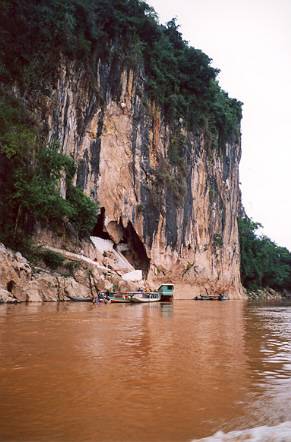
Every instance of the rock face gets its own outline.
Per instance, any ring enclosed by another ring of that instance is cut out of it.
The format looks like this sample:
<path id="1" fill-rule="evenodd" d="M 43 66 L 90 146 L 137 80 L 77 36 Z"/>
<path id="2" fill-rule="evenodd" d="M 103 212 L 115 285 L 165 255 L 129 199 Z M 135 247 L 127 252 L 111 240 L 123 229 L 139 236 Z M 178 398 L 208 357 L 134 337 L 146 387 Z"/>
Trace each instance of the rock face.
<path id="1" fill-rule="evenodd" d="M 32 273 L 31 268 L 26 259 L 19 253 L 15 253 L 7 249 L 6 249 L 4 245 L 0 244 L 0 302 L 12 302 L 13 300 L 26 301 L 26 295 L 23 290 L 23 287 L 30 281 Z"/>
<path id="2" fill-rule="evenodd" d="M 237 216 L 240 203 L 239 178 L 239 164 L 241 152 L 239 135 L 219 147 L 202 132 L 187 132 L 181 117 L 172 128 L 168 126 L 159 108 L 154 103 L 145 101 L 142 74 L 122 69 L 118 63 L 107 65 L 99 62 L 90 76 L 82 69 L 73 64 L 64 63 L 59 73 L 59 79 L 49 98 L 43 98 L 39 111 L 47 129 L 49 138 L 56 138 L 60 141 L 63 152 L 74 157 L 77 163 L 76 182 L 88 196 L 99 202 L 102 209 L 93 235 L 112 240 L 136 269 L 142 269 L 145 276 L 153 282 L 170 281 L 180 285 L 191 296 L 207 291 L 212 293 L 225 292 L 236 298 L 244 296 L 240 281 L 240 258 L 237 221 Z M 184 161 L 182 165 L 177 156 L 177 151 L 182 151 Z M 61 188 L 64 195 L 66 191 L 64 182 Z"/>

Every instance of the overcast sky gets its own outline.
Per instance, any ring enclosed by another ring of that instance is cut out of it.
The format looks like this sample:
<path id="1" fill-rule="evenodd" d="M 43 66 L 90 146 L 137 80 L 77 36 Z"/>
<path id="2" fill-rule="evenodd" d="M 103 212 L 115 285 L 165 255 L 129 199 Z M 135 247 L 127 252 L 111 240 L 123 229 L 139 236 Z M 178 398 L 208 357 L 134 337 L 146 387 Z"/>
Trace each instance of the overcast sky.
<path id="1" fill-rule="evenodd" d="M 285 246 L 291 250 L 291 145 L 291 0 L 148 0 L 149 4 L 156 10 L 162 24 L 176 16 L 185 40 L 189 41 L 191 45 L 202 50 L 213 59 L 212 65 L 220 69 L 219 81 L 224 90 L 244 103 L 242 127 L 242 159 L 240 169 L 240 177 L 244 205 L 249 216 L 264 226 L 263 233 L 280 245 Z"/>

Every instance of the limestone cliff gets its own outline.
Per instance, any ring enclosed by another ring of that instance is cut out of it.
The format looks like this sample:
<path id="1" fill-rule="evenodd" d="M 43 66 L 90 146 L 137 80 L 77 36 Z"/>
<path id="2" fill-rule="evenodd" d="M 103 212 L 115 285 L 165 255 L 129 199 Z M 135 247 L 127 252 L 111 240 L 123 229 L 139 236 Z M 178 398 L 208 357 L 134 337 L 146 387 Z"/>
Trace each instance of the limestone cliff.
<path id="1" fill-rule="evenodd" d="M 233 136 L 231 141 L 218 146 L 207 136 L 205 131 L 187 131 L 183 118 L 179 118 L 173 125 L 168 125 L 159 107 L 145 96 L 142 70 L 130 70 L 117 63 L 106 64 L 99 61 L 90 75 L 82 68 L 73 63 L 64 63 L 58 73 L 58 79 L 47 98 L 42 97 L 37 104 L 36 113 L 41 116 L 48 138 L 57 138 L 60 142 L 62 151 L 75 159 L 77 163 L 76 183 L 88 195 L 100 203 L 101 210 L 93 235 L 112 239 L 117 250 L 121 251 L 134 266 L 143 270 L 145 276 L 151 281 L 172 281 L 184 287 L 183 294 L 194 295 L 205 291 L 230 293 L 234 297 L 243 296 L 240 280 L 240 262 L 237 217 L 240 204 L 239 177 L 239 164 L 241 152 L 240 136 Z M 183 164 L 175 156 L 177 150 L 182 150 Z M 64 182 L 61 188 L 64 196 L 66 191 Z"/>

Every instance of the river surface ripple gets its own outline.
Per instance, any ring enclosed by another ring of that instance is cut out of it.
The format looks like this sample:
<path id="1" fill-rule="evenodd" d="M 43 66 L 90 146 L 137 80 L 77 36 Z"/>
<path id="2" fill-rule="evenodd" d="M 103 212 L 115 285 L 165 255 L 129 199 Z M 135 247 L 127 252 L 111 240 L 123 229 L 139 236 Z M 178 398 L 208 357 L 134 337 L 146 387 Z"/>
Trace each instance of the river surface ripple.
<path id="1" fill-rule="evenodd" d="M 176 442 L 188 442 L 220 433 L 206 440 L 291 440 L 291 364 L 291 307 L 287 305 L 253 305 L 238 301 L 216 302 L 177 301 L 172 304 L 156 303 L 145 305 L 93 305 L 84 303 L 0 305 L 0 442 Z M 255 439 L 233 436 L 235 431 L 261 427 L 284 428 L 290 438 Z"/>

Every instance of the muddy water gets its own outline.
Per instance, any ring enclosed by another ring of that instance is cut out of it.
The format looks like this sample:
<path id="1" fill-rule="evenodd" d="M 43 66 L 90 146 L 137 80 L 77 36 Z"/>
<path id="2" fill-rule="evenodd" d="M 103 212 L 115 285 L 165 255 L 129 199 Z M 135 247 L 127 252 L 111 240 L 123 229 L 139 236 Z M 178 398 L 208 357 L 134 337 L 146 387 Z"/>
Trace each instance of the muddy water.
<path id="1" fill-rule="evenodd" d="M 111 441 L 119 442 L 174 441 L 184 442 L 208 436 L 219 430 L 226 432 L 267 425 L 274 426 L 291 421 L 291 306 L 256 306 L 237 301 L 214 302 L 177 301 L 172 304 L 124 305 L 59 304 L 0 306 L 0 441 L 11 442 L 64 442 Z"/>

